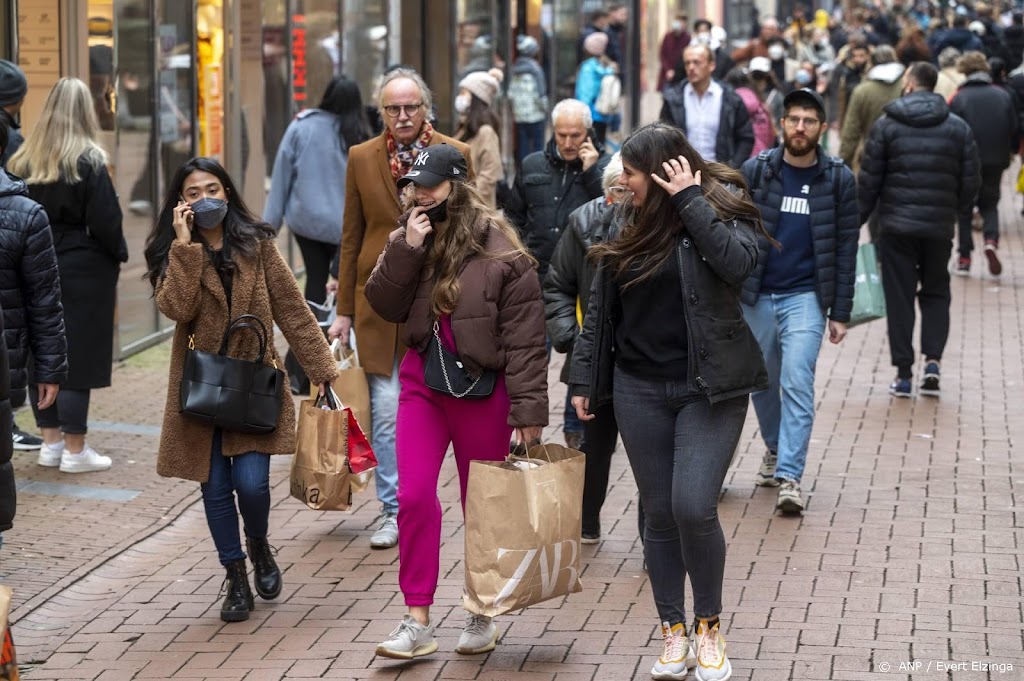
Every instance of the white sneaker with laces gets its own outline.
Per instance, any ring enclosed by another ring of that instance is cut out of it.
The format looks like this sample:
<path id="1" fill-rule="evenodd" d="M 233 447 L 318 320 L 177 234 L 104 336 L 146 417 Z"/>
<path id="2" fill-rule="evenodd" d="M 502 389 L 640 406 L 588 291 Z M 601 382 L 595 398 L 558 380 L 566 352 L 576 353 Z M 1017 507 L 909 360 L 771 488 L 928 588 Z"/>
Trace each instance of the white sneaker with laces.
<path id="1" fill-rule="evenodd" d="M 381 524 L 370 540 L 371 547 L 376 549 L 391 548 L 397 545 L 398 541 L 397 513 L 384 513 Z"/>
<path id="2" fill-rule="evenodd" d="M 378 645 L 375 651 L 376 655 L 396 659 L 410 659 L 434 653 L 438 647 L 434 634 L 434 628 L 432 624 L 423 625 L 418 622 L 411 615 L 406 614 L 397 628 L 391 632 L 389 638 Z"/>
<path id="3" fill-rule="evenodd" d="M 732 674 L 731 664 L 726 655 L 726 641 L 719 631 L 720 623 L 718 622 L 709 627 L 707 620 L 699 620 L 696 633 L 696 665 L 695 676 L 698 681 L 726 681 Z"/>
<path id="4" fill-rule="evenodd" d="M 668 622 L 662 622 L 662 630 L 664 641 L 663 652 L 650 672 L 653 679 L 673 681 L 681 681 L 685 679 L 689 669 L 694 667 L 696 660 L 684 625 L 680 623 L 670 626 Z"/>
<path id="5" fill-rule="evenodd" d="M 499 631 L 493 622 L 493 618 L 480 615 L 471 614 L 468 618 L 462 634 L 457 645 L 456 652 L 462 654 L 478 654 L 491 651 L 496 647 Z"/>
<path id="6" fill-rule="evenodd" d="M 43 444 L 40 449 L 37 461 L 38 465 L 45 467 L 60 467 L 62 456 L 64 449 L 64 440 L 51 444 Z"/>
<path id="7" fill-rule="evenodd" d="M 64 448 L 60 462 L 60 471 L 66 473 L 81 473 L 107 470 L 112 466 L 112 461 L 109 457 L 101 455 L 87 445 L 80 453 L 74 454 Z"/>

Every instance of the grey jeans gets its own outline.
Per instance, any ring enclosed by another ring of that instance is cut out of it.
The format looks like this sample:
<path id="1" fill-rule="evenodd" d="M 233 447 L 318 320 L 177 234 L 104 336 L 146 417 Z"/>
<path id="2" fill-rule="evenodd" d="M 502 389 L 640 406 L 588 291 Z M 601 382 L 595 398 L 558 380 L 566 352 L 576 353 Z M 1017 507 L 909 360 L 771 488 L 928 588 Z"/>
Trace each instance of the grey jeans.
<path id="1" fill-rule="evenodd" d="M 694 613 L 697 618 L 711 618 L 720 615 L 726 551 L 725 539 L 717 513 L 719 495 L 748 410 L 748 394 L 711 404 L 704 395 L 691 389 L 686 381 L 651 380 L 631 375 L 616 367 L 614 374 L 613 403 L 623 442 L 633 471 L 645 513 L 644 550 L 655 603 L 661 620 L 673 625 L 685 622 L 685 577 L 688 573 L 694 597 Z"/>

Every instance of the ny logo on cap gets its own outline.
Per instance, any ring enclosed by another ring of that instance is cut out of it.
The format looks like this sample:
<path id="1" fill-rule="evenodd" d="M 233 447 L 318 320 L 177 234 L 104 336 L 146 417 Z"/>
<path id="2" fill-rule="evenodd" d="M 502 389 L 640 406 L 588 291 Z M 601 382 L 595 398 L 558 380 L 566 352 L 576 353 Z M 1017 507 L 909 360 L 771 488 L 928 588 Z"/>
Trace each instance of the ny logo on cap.
<path id="1" fill-rule="evenodd" d="M 419 153 L 415 161 L 414 165 L 426 165 L 426 162 L 430 154 L 425 150 Z"/>

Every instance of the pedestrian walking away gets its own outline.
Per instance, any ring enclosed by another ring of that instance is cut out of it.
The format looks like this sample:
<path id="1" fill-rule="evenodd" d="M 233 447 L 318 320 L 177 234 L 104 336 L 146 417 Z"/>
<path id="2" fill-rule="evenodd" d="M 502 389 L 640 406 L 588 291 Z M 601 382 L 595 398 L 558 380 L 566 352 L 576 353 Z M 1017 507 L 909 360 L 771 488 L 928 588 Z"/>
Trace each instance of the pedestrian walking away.
<path id="1" fill-rule="evenodd" d="M 801 487 L 814 419 L 815 368 L 827 324 L 829 341 L 837 345 L 845 338 L 853 300 L 860 220 L 854 176 L 841 159 L 828 156 L 819 143 L 827 124 L 824 99 L 814 90 L 803 89 L 790 92 L 784 99 L 785 115 L 780 122 L 784 146 L 763 152 L 745 163 L 741 170 L 764 222 L 765 232 L 779 242 L 776 250 L 765 235 L 758 238 L 759 254 L 757 267 L 744 283 L 742 298 L 744 315 L 762 350 L 769 378 L 769 389 L 751 395 L 766 449 L 754 484 L 779 488 L 776 508 L 782 512 L 799 513 L 806 507 Z"/>
<path id="2" fill-rule="evenodd" d="M 370 395 L 372 446 L 379 464 L 375 470 L 375 487 L 381 510 L 378 527 L 370 539 L 371 546 L 382 550 L 398 545 L 397 494 L 399 482 L 395 453 L 396 423 L 399 394 L 399 367 L 406 350 L 398 325 L 385 320 L 372 309 L 364 295 L 364 287 L 402 212 L 396 181 L 410 171 L 419 154 L 434 144 L 451 143 L 468 159 L 470 153 L 469 146 L 437 132 L 427 118 L 433 107 L 433 95 L 420 75 L 411 68 L 399 67 L 386 73 L 380 88 L 377 103 L 386 127 L 380 135 L 350 149 L 345 184 L 345 204 L 340 251 L 337 299 L 337 318 L 328 331 L 329 340 L 340 338 L 347 344 L 354 329 L 360 352 L 360 360 L 366 372 Z M 471 161 L 467 170 L 471 181 L 475 176 Z"/>
<path id="3" fill-rule="evenodd" d="M 8 170 L 26 181 L 31 199 L 43 206 L 49 218 L 57 260 L 67 345 L 68 372 L 52 405 L 40 409 L 43 399 L 35 386 L 30 384 L 30 398 L 44 441 L 38 460 L 41 466 L 58 467 L 64 473 L 83 473 L 110 469 L 112 459 L 95 451 L 86 441 L 91 391 L 111 385 L 116 298 L 120 266 L 129 256 L 122 228 L 122 216 L 114 186 L 107 170 L 108 156 L 98 142 L 99 126 L 88 85 L 75 78 L 61 78 L 52 89 L 28 139 L 8 163 Z"/>
<path id="4" fill-rule="evenodd" d="M 529 444 L 539 439 L 548 418 L 545 338 L 540 287 L 535 262 L 501 213 L 491 208 L 468 178 L 467 161 L 456 147 L 442 143 L 421 151 L 412 169 L 398 181 L 399 189 L 412 185 L 405 193 L 407 207 L 366 285 L 366 298 L 377 314 L 390 323 L 404 324 L 402 342 L 411 349 L 401 363 L 397 437 L 398 489 L 399 583 L 408 611 L 392 634 L 375 648 L 378 655 L 401 659 L 423 656 L 438 650 L 430 610 L 438 583 L 442 516 L 436 488 L 447 447 L 453 444 L 464 511 L 470 459 L 499 461 L 505 458 L 513 429 L 518 443 Z M 490 617 L 470 614 L 455 651 L 470 655 L 493 650 L 500 632 Z"/>
<path id="5" fill-rule="evenodd" d="M 267 537 L 271 501 L 269 477 L 270 455 L 295 453 L 295 405 L 287 393 L 282 400 L 276 429 L 268 433 L 254 434 L 225 430 L 182 414 L 180 391 L 187 349 L 245 359 L 260 357 L 266 366 L 281 366 L 271 332 L 276 323 L 319 392 L 338 375 L 333 354 L 289 267 L 276 247 L 273 229 L 250 212 L 228 174 L 215 159 L 195 158 L 182 165 L 170 181 L 159 217 L 145 246 L 148 279 L 161 312 L 176 323 L 172 344 L 167 397 L 157 459 L 158 474 L 199 482 L 207 521 L 221 565 L 227 569 L 220 615 L 224 622 L 247 621 L 254 604 L 238 527 L 238 515 L 242 517 L 249 560 L 253 563 L 255 589 L 262 599 L 272 600 L 282 592 L 282 578 Z M 253 315 L 268 331 L 265 350 L 257 333 L 241 332 L 225 337 L 230 323 L 243 315 Z"/>
<path id="6" fill-rule="evenodd" d="M 548 334 L 555 351 L 567 353 L 560 379 L 567 384 L 574 345 L 580 331 L 583 311 L 587 310 L 595 269 L 587 255 L 590 248 L 615 236 L 620 228 L 616 216 L 616 204 L 629 194 L 618 182 L 623 170 L 620 156 L 617 152 L 611 158 L 603 174 L 604 196 L 589 201 L 570 214 L 568 227 L 556 246 L 543 286 Z M 597 418 L 583 423 L 583 437 L 579 447 L 586 454 L 581 544 L 597 544 L 601 538 L 600 512 L 606 497 L 612 455 L 616 449 L 619 433 L 612 404 L 602 406 Z"/>
<path id="7" fill-rule="evenodd" d="M 652 669 L 652 679 L 683 679 L 694 666 L 698 681 L 722 681 L 732 674 L 721 625 L 726 543 L 716 509 L 722 485 L 745 420 L 750 392 L 767 389 L 767 376 L 758 345 L 742 315 L 738 289 L 757 263 L 757 233 L 763 231 L 757 209 L 743 191 L 743 176 L 722 164 L 708 163 L 696 152 L 680 129 L 662 122 L 643 127 L 625 141 L 620 152 L 624 170 L 619 182 L 632 194 L 618 237 L 590 249 L 598 267 L 580 337 L 576 342 L 569 379 L 575 407 L 581 420 L 597 419 L 602 406 L 612 403 L 645 513 L 644 552 L 664 641 L 663 651 Z M 687 636 L 684 577 L 690 578 L 694 601 L 693 641 Z"/>
<path id="8" fill-rule="evenodd" d="M 874 126 L 865 145 L 864 158 L 858 180 L 860 213 L 863 220 L 876 209 L 879 216 L 878 249 L 887 314 L 887 324 L 892 364 L 898 372 L 889 389 L 894 398 L 910 398 L 913 393 L 915 297 L 921 313 L 920 343 L 924 367 L 919 393 L 937 397 L 940 393 L 940 365 L 949 333 L 951 301 L 949 263 L 956 218 L 970 209 L 981 183 L 979 153 L 971 128 L 964 120 L 952 113 L 943 98 L 933 92 L 939 75 L 933 65 L 919 62 L 909 68 L 901 98 L 885 106 L 885 116 Z"/>
<path id="9" fill-rule="evenodd" d="M 279 146 L 273 169 L 271 185 L 263 215 L 264 220 L 277 231 L 286 222 L 301 251 L 306 274 L 305 299 L 314 304 L 324 304 L 331 265 L 339 247 L 345 204 L 344 182 L 346 178 L 349 148 L 368 140 L 370 133 L 358 86 L 353 80 L 345 76 L 336 76 L 327 86 L 318 107 L 302 111 L 288 127 Z M 290 375 L 293 393 L 304 395 L 309 394 L 309 382 L 296 359 L 294 351 L 289 350 L 285 362 Z"/>

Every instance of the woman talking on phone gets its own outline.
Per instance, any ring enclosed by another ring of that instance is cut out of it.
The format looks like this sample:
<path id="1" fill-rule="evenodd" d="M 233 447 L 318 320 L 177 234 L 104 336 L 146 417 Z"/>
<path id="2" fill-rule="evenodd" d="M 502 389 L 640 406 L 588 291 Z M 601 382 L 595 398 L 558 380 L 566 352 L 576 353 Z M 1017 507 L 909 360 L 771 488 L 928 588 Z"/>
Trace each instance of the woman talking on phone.
<path id="1" fill-rule="evenodd" d="M 412 169 L 399 182 L 399 189 L 413 183 L 414 189 L 405 191 L 411 210 L 402 216 L 364 289 L 373 310 L 389 322 L 404 324 L 403 341 L 409 349 L 401 365 L 396 449 L 398 470 L 399 584 L 409 611 L 398 626 L 376 649 L 376 654 L 404 660 L 437 651 L 430 611 L 438 581 L 442 515 L 437 493 L 438 476 L 449 444 L 453 444 L 464 509 L 470 459 L 501 461 L 507 455 L 510 436 L 515 429 L 517 441 L 528 444 L 539 438 L 548 418 L 544 313 L 535 262 L 501 212 L 489 207 L 475 186 L 467 182 L 467 161 L 453 145 L 438 144 L 421 151 Z M 466 655 L 493 650 L 499 631 L 489 616 L 470 615 L 455 651 Z"/>
<path id="2" fill-rule="evenodd" d="M 277 598 L 283 585 L 267 539 L 270 502 L 269 455 L 295 453 L 295 417 L 293 401 L 285 394 L 275 430 L 265 434 L 233 432 L 192 419 L 181 412 L 179 391 L 188 349 L 217 354 L 230 323 L 243 315 L 254 315 L 268 331 L 265 364 L 282 367 L 271 333 L 276 322 L 312 382 L 320 386 L 320 392 L 338 373 L 330 349 L 290 270 L 277 248 L 272 228 L 249 212 L 225 169 L 214 159 L 195 158 L 182 165 L 170 182 L 162 210 L 146 244 L 147 278 L 153 287 L 159 310 L 177 323 L 173 340 L 167 400 L 156 467 L 161 476 L 199 481 L 207 520 L 221 564 L 226 568 L 226 596 L 219 616 L 226 622 L 247 620 L 254 605 L 238 528 L 239 512 L 243 520 L 249 559 L 253 562 L 255 590 L 265 600 Z M 229 335 L 226 355 L 251 360 L 261 351 L 258 335 L 247 330 Z"/>
<path id="3" fill-rule="evenodd" d="M 726 544 L 717 513 L 718 496 L 745 420 L 750 393 L 767 388 L 767 375 L 757 342 L 744 320 L 739 303 L 740 287 L 758 260 L 755 230 L 761 229 L 758 211 L 745 192 L 742 176 L 724 164 L 704 162 L 677 127 L 658 122 L 634 132 L 621 147 L 622 174 L 618 183 L 631 193 L 618 236 L 590 249 L 598 267 L 581 336 L 576 342 L 569 380 L 578 417 L 586 421 L 611 400 L 645 513 L 644 552 L 664 641 L 663 652 L 651 671 L 653 678 L 682 680 L 695 665 L 697 681 L 724 681 L 732 674 L 720 628 Z M 684 599 L 687 574 L 693 590 L 694 642 L 688 639 Z"/>

